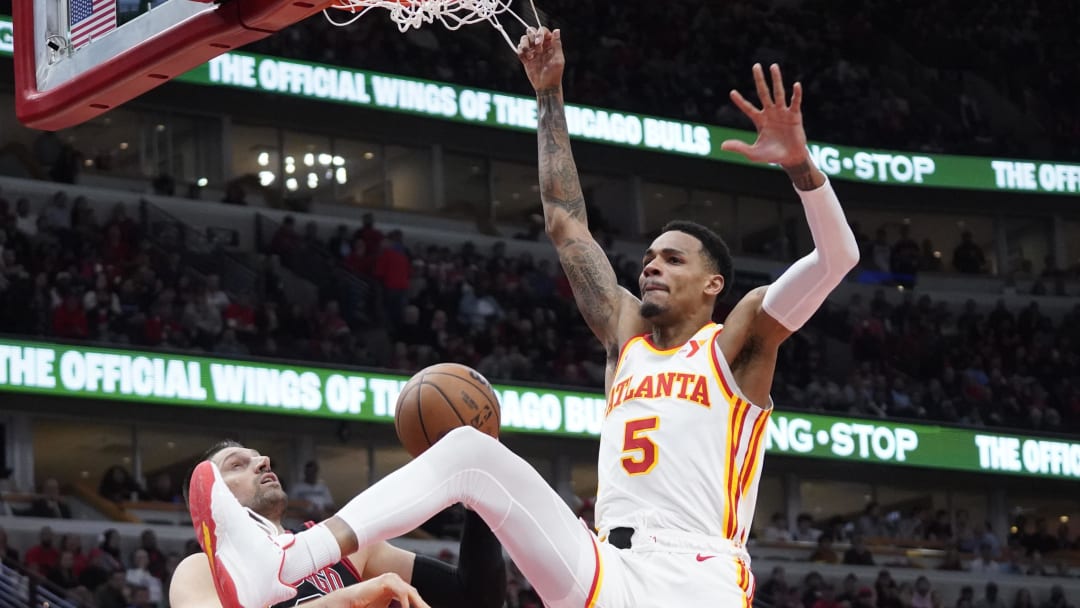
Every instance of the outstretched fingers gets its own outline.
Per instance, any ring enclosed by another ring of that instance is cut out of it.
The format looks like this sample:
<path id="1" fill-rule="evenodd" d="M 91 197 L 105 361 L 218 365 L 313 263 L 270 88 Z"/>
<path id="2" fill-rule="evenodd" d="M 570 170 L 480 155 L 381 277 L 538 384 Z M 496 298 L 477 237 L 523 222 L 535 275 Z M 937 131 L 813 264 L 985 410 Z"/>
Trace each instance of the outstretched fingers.
<path id="1" fill-rule="evenodd" d="M 770 66 L 770 71 L 772 79 L 773 99 L 774 103 L 782 108 L 786 106 L 786 93 L 780 68 L 777 63 Z"/>
<path id="2" fill-rule="evenodd" d="M 730 139 L 721 143 L 721 150 L 736 153 L 750 158 L 753 153 L 752 146 L 740 140 Z"/>
<path id="3" fill-rule="evenodd" d="M 760 63 L 753 65 L 753 73 L 757 95 L 764 110 L 774 105 L 773 100 L 770 94 L 768 86 L 766 82 L 763 69 Z"/>
<path id="4" fill-rule="evenodd" d="M 803 91 L 801 83 L 797 82 L 793 85 L 793 93 L 790 108 L 792 111 L 797 113 L 801 111 L 801 106 L 803 95 Z"/>
<path id="5" fill-rule="evenodd" d="M 740 92 L 736 90 L 732 90 L 730 93 L 730 97 L 733 103 L 756 125 L 761 110 L 743 97 Z"/>

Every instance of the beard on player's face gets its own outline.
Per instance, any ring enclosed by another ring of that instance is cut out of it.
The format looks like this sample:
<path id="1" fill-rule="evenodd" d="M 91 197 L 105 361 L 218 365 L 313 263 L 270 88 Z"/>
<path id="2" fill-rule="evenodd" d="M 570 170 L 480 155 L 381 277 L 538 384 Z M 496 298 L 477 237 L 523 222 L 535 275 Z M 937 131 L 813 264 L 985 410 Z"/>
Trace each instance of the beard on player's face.
<path id="1" fill-rule="evenodd" d="M 666 312 L 666 308 L 655 302 L 642 302 L 639 311 L 641 316 L 646 319 L 653 320 L 661 316 Z"/>
<path id="2" fill-rule="evenodd" d="M 671 272 L 661 276 L 657 274 L 651 276 L 647 279 L 644 275 L 639 279 L 641 294 L 639 312 L 642 318 L 647 320 L 654 324 L 664 325 L 671 318 L 678 315 L 680 310 L 685 308 L 684 298 L 685 278 L 679 276 L 680 273 Z"/>
<path id="3" fill-rule="evenodd" d="M 279 487 L 268 487 L 257 484 L 253 495 L 246 501 L 241 501 L 242 505 L 250 509 L 256 513 L 271 520 L 279 519 L 283 515 L 288 503 L 288 498 L 285 492 Z"/>
<path id="4" fill-rule="evenodd" d="M 288 499 L 287 495 L 278 484 L 270 485 L 261 483 L 257 477 L 250 483 L 246 480 L 226 480 L 228 486 L 241 505 L 265 517 L 273 519 L 282 515 L 287 505 Z"/>

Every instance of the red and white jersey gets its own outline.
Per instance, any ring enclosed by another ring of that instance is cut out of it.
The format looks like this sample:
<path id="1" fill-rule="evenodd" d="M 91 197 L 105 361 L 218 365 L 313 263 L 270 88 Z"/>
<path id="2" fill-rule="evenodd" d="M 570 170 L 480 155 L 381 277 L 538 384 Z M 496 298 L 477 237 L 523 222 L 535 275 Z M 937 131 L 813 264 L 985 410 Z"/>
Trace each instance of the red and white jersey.
<path id="1" fill-rule="evenodd" d="M 595 512 L 598 531 L 618 527 L 672 529 L 731 540 L 737 546 L 743 546 L 751 526 L 761 471 L 767 422 L 771 410 L 749 403 L 737 387 L 727 363 L 715 340 L 723 326 L 710 323 L 698 331 L 686 344 L 666 351 L 654 348 L 648 335 L 634 337 L 623 346 L 608 399 L 606 416 L 601 430 L 598 473 L 598 495 Z"/>

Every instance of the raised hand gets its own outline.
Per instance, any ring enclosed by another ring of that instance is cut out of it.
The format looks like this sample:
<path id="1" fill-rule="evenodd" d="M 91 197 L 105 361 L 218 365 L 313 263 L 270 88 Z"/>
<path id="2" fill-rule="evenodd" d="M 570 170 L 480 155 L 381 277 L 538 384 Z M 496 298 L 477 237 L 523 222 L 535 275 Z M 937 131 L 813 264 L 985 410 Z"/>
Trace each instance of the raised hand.
<path id="1" fill-rule="evenodd" d="M 553 32 L 544 27 L 539 28 L 529 28 L 526 34 L 521 37 L 517 50 L 518 56 L 525 68 L 526 73 L 533 87 L 537 92 L 556 88 L 561 86 L 565 62 L 561 41 L 561 32 L 557 29 Z"/>
<path id="2" fill-rule="evenodd" d="M 748 101 L 736 90 L 731 91 L 730 96 L 733 102 L 753 123 L 757 131 L 757 140 L 751 145 L 738 140 L 726 140 L 721 144 L 721 149 L 741 154 L 754 162 L 771 163 L 789 167 L 805 162 L 808 158 L 807 143 L 801 115 L 802 88 L 799 82 L 794 83 L 790 105 L 787 100 L 780 68 L 774 63 L 770 68 L 772 83 L 771 94 L 761 64 L 754 64 L 753 73 L 758 97 L 762 107 L 758 108 Z"/>

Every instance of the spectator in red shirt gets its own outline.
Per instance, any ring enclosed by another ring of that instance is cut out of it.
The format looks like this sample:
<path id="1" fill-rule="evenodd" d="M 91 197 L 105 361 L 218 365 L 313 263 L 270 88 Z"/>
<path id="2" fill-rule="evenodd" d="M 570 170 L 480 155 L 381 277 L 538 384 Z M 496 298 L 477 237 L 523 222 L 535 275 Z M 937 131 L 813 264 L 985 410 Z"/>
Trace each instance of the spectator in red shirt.
<path id="1" fill-rule="evenodd" d="M 127 216 L 126 210 L 122 203 L 117 203 L 112 210 L 109 221 L 105 227 L 108 229 L 114 226 L 118 227 L 123 238 L 126 242 L 133 243 L 136 237 L 137 227 L 135 223 L 131 218 Z"/>
<path id="2" fill-rule="evenodd" d="M 812 608 L 841 608 L 842 606 L 835 598 L 834 587 L 830 584 L 825 584 L 820 588 L 818 599 L 812 604 Z"/>
<path id="3" fill-rule="evenodd" d="M 373 252 L 379 251 L 380 246 L 384 237 L 383 233 L 375 228 L 373 214 L 369 212 L 362 215 L 362 227 L 357 231 L 356 236 L 363 240 L 368 251 Z"/>
<path id="4" fill-rule="evenodd" d="M 256 330 L 256 316 L 255 311 L 251 304 L 251 297 L 245 293 L 241 293 L 225 308 L 224 319 L 227 327 L 234 329 L 237 332 L 244 334 L 253 334 Z"/>
<path id="5" fill-rule="evenodd" d="M 72 556 L 74 572 L 76 576 L 80 576 L 82 572 L 86 567 L 88 563 L 88 557 L 83 551 L 80 537 L 76 534 L 65 534 L 61 539 L 60 547 L 63 552 L 70 552 Z"/>
<path id="6" fill-rule="evenodd" d="M 299 235 L 295 229 L 295 219 L 291 216 L 286 216 L 282 224 L 274 234 L 270 246 L 271 252 L 280 255 L 283 259 L 289 257 L 296 249 L 300 244 L 301 240 Z"/>
<path id="7" fill-rule="evenodd" d="M 154 304 L 152 309 L 145 319 L 143 326 L 143 338 L 146 344 L 152 346 L 157 346 L 163 341 L 166 321 L 163 314 L 167 306 L 159 302 Z"/>
<path id="8" fill-rule="evenodd" d="M 52 529 L 47 526 L 40 529 L 39 544 L 32 547 L 27 551 L 24 560 L 26 567 L 32 572 L 44 576 L 59 564 L 60 552 L 54 545 L 54 534 Z"/>
<path id="9" fill-rule="evenodd" d="M 384 289 L 383 297 L 387 318 L 394 328 L 399 324 L 403 310 L 406 304 L 411 272 L 411 263 L 402 241 L 402 232 L 394 229 L 388 236 L 381 246 L 379 255 L 375 263 L 375 278 L 379 280 Z"/>
<path id="10" fill-rule="evenodd" d="M 345 258 L 343 262 L 344 266 L 353 273 L 364 276 L 371 276 L 374 271 L 376 258 L 373 250 L 369 250 L 365 242 L 362 238 L 356 238 L 353 243 L 351 250 Z"/>
<path id="11" fill-rule="evenodd" d="M 130 260 L 132 252 L 130 244 L 124 237 L 122 229 L 119 224 L 111 224 L 107 230 L 104 244 L 102 246 L 102 257 L 106 264 L 118 266 L 123 266 Z"/>
<path id="12" fill-rule="evenodd" d="M 63 304 L 55 309 L 53 315 L 53 332 L 55 336 L 63 338 L 86 338 L 89 334 L 87 317 L 78 297 L 69 292 L 64 298 Z"/>
<path id="13" fill-rule="evenodd" d="M 326 303 L 324 311 L 320 316 L 319 323 L 325 338 L 335 338 L 350 333 L 350 328 L 340 314 L 339 303 L 335 300 L 331 300 Z"/>

